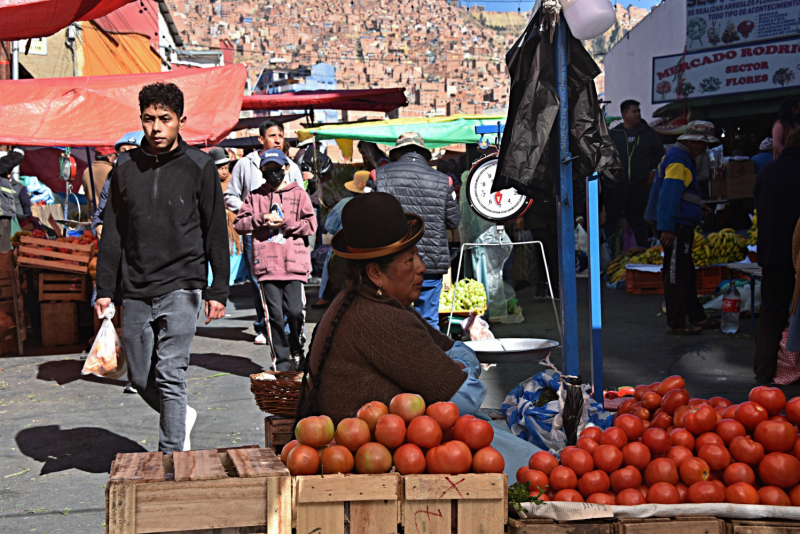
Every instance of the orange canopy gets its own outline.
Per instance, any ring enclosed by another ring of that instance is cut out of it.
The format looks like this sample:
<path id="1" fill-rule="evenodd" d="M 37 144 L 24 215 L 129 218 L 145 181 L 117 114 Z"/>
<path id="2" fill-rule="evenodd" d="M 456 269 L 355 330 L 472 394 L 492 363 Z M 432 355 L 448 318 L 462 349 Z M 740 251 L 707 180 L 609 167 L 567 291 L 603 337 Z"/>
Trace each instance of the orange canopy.
<path id="1" fill-rule="evenodd" d="M 144 73 L 161 72 L 161 59 L 151 46 L 151 41 L 148 36 L 135 33 L 120 33 L 110 34 L 102 30 L 95 22 L 82 22 L 85 64 L 83 71 L 84 76 L 96 76 L 120 74 Z"/>
<path id="2" fill-rule="evenodd" d="M 144 74 L 0 81 L 0 144 L 31 146 L 69 146 L 73 147 L 113 145 L 124 133 L 141 129 L 138 94 L 143 86 L 159 81 L 176 83 L 183 91 L 185 100 L 184 113 L 188 119 L 181 133 L 183 139 L 189 144 L 214 144 L 225 138 L 236 125 L 239 119 L 246 76 L 245 64 L 220 67 Z"/>

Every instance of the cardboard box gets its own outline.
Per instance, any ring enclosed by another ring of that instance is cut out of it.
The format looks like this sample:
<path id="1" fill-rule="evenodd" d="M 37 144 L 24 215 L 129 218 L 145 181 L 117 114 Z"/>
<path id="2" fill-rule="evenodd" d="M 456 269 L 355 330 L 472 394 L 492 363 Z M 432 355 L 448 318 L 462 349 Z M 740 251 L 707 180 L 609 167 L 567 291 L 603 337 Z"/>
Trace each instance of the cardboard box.
<path id="1" fill-rule="evenodd" d="M 744 175 L 732 177 L 729 176 L 726 180 L 726 186 L 727 194 L 725 198 L 730 200 L 737 199 L 744 199 L 751 198 L 754 196 L 753 192 L 757 176 L 756 174 L 747 174 L 749 175 Z"/>
<path id="2" fill-rule="evenodd" d="M 727 187 L 725 179 L 715 179 L 710 182 L 711 187 L 710 194 L 711 199 L 727 199 Z"/>
<path id="3" fill-rule="evenodd" d="M 725 178 L 731 178 L 755 174 L 755 169 L 754 162 L 750 161 L 733 161 L 723 164 Z"/>

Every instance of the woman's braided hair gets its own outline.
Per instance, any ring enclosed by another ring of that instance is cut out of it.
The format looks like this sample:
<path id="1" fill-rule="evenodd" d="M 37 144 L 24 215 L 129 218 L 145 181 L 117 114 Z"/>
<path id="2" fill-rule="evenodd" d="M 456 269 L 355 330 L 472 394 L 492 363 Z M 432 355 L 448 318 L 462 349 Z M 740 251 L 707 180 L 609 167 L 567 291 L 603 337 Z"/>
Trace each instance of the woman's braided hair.
<path id="1" fill-rule="evenodd" d="M 320 357 L 317 371 L 312 376 L 310 360 L 317 332 L 317 328 L 313 331 L 309 355 L 305 360 L 299 400 L 296 411 L 296 420 L 311 416 L 322 414 L 318 396 L 322 375 L 336 330 L 342 318 L 354 300 L 360 288 L 365 282 L 371 284 L 366 273 L 367 266 L 371 263 L 376 263 L 382 272 L 386 272 L 389 266 L 400 253 L 396 253 L 385 257 L 369 260 L 347 260 L 347 286 L 340 306 L 332 320 L 328 334 Z"/>

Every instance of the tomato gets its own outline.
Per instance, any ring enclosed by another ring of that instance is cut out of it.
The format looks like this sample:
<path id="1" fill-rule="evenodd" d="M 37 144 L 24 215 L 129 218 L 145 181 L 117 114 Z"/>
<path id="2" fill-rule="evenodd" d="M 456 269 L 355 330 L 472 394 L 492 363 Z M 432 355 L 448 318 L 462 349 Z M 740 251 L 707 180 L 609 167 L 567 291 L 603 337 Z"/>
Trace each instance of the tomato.
<path id="1" fill-rule="evenodd" d="M 722 419 L 717 425 L 714 432 L 721 438 L 724 445 L 728 447 L 733 439 L 738 436 L 746 436 L 746 429 L 740 422 L 733 419 Z"/>
<path id="2" fill-rule="evenodd" d="M 680 469 L 680 466 L 684 460 L 694 457 L 692 451 L 685 447 L 681 446 L 672 446 L 665 457 L 674 461 L 678 469 Z"/>
<path id="3" fill-rule="evenodd" d="M 587 503 L 601 504 L 610 505 L 616 505 L 615 499 L 611 496 L 607 494 L 603 493 L 597 493 L 589 496 L 586 500 Z"/>
<path id="4" fill-rule="evenodd" d="M 604 431 L 599 443 L 602 445 L 606 444 L 616 446 L 619 450 L 628 443 L 628 438 L 626 433 L 620 428 L 614 427 L 610 427 Z"/>
<path id="5" fill-rule="evenodd" d="M 760 504 L 759 494 L 753 485 L 743 482 L 737 482 L 727 487 L 725 491 L 726 502 L 734 504 L 748 504 L 755 505 Z"/>
<path id="6" fill-rule="evenodd" d="M 416 445 L 422 448 L 429 449 L 437 446 L 441 443 L 442 437 L 442 428 L 434 418 L 422 415 L 413 419 L 408 425 L 406 437 L 408 442 Z"/>
<path id="7" fill-rule="evenodd" d="M 642 407 L 642 405 L 641 401 L 640 401 L 631 405 L 630 408 L 629 413 L 633 414 L 634 413 L 640 408 Z"/>
<path id="8" fill-rule="evenodd" d="M 316 449 L 306 445 L 299 444 L 290 451 L 287 457 L 287 467 L 293 476 L 302 475 L 313 475 L 319 473 L 320 456 Z"/>
<path id="9" fill-rule="evenodd" d="M 749 401 L 740 404 L 735 413 L 734 418 L 738 421 L 743 424 L 748 433 L 752 433 L 759 423 L 768 419 L 768 413 L 762 406 L 754 402 Z"/>
<path id="10" fill-rule="evenodd" d="M 443 431 L 452 428 L 455 424 L 459 417 L 459 411 L 457 405 L 451 402 L 437 402 L 428 406 L 425 412 L 426 415 L 433 418 L 440 426 Z"/>
<path id="11" fill-rule="evenodd" d="M 688 495 L 688 499 L 690 503 L 700 504 L 709 503 L 720 503 L 725 502 L 725 488 L 718 485 L 713 482 L 707 481 L 700 481 L 689 486 Z"/>
<path id="12" fill-rule="evenodd" d="M 665 430 L 657 428 L 650 428 L 644 432 L 642 438 L 642 443 L 648 447 L 653 455 L 654 456 L 664 456 L 672 445 L 672 440 L 669 434 Z"/>
<path id="13" fill-rule="evenodd" d="M 431 474 L 460 474 L 469 472 L 472 465 L 472 454 L 468 446 L 464 443 L 457 440 L 453 440 L 428 450 L 426 454 L 427 471 Z"/>
<path id="14" fill-rule="evenodd" d="M 687 405 L 685 406 L 679 406 L 675 411 L 673 415 L 673 425 L 677 428 L 684 428 L 684 419 L 685 415 L 691 408 Z"/>
<path id="15" fill-rule="evenodd" d="M 592 454 L 596 451 L 599 446 L 597 442 L 590 438 L 585 436 L 579 437 L 576 443 L 577 447 L 582 449 L 586 451 L 590 454 Z"/>
<path id="16" fill-rule="evenodd" d="M 714 409 L 709 404 L 698 404 L 688 411 L 684 417 L 684 425 L 686 429 L 696 436 L 713 430 L 717 423 L 717 415 Z"/>
<path id="17" fill-rule="evenodd" d="M 620 506 L 634 506 L 644 504 L 646 504 L 646 500 L 642 494 L 637 489 L 629 488 L 618 493 L 616 500 L 616 504 Z"/>
<path id="18" fill-rule="evenodd" d="M 800 397 L 794 397 L 786 403 L 785 408 L 785 413 L 789 420 L 794 424 L 800 424 Z"/>
<path id="19" fill-rule="evenodd" d="M 645 470 L 644 477 L 646 484 L 651 487 L 656 483 L 665 482 L 671 485 L 675 484 L 680 480 L 675 462 L 667 458 L 656 458 L 649 464 Z"/>
<path id="20" fill-rule="evenodd" d="M 379 418 L 374 431 L 376 441 L 381 444 L 390 449 L 396 449 L 402 445 L 405 441 L 407 431 L 405 422 L 399 415 L 393 414 L 388 414 Z"/>
<path id="21" fill-rule="evenodd" d="M 629 466 L 613 472 L 609 477 L 612 489 L 618 493 L 626 489 L 632 488 L 636 488 L 642 484 L 642 476 L 640 471 L 634 466 Z"/>
<path id="22" fill-rule="evenodd" d="M 550 487 L 556 492 L 565 489 L 576 489 L 578 482 L 578 478 L 575 472 L 571 468 L 564 466 L 557 466 L 551 473 L 549 477 Z"/>
<path id="23" fill-rule="evenodd" d="M 766 453 L 777 452 L 788 452 L 792 450 L 796 440 L 796 431 L 791 423 L 767 420 L 758 424 L 754 432 L 754 439 L 763 445 Z M 770 388 L 759 390 L 763 392 Z"/>
<path id="24" fill-rule="evenodd" d="M 320 463 L 322 474 L 335 474 L 348 473 L 352 472 L 354 465 L 354 458 L 352 453 L 347 447 L 337 444 L 326 448 L 322 453 L 320 457 Z M 420 473 L 424 471 L 424 466 Z"/>
<path id="25" fill-rule="evenodd" d="M 644 431 L 644 428 L 641 419 L 633 415 L 627 414 L 622 414 L 613 425 L 623 430 L 627 436 L 628 442 L 636 441 L 641 436 Z"/>
<path id="26" fill-rule="evenodd" d="M 398 448 L 393 455 L 393 462 L 396 469 L 401 475 L 418 474 L 425 473 L 426 465 L 425 455 L 419 446 L 411 443 L 407 443 Z M 522 467 L 517 473 L 517 481 L 520 482 L 521 476 Z M 525 467 L 523 468 L 529 471 L 529 468 Z"/>
<path id="27" fill-rule="evenodd" d="M 392 455 L 386 446 L 380 443 L 370 442 L 358 449 L 355 455 L 355 465 L 357 473 L 366 474 L 378 474 L 388 472 L 392 466 Z"/>
<path id="28" fill-rule="evenodd" d="M 650 417 L 651 417 L 651 413 L 649 409 L 643 407 L 639 407 L 634 413 L 635 416 L 645 421 L 649 421 Z"/>
<path id="29" fill-rule="evenodd" d="M 343 446 L 352 452 L 356 451 L 364 444 L 370 441 L 371 437 L 371 432 L 369 426 L 364 420 L 357 418 L 347 418 L 340 421 L 336 429 L 334 436 L 337 445 Z"/>
<path id="30" fill-rule="evenodd" d="M 474 453 L 472 464 L 472 471 L 475 473 L 503 473 L 505 466 L 505 462 L 502 454 L 491 446 L 487 446 Z"/>
<path id="31" fill-rule="evenodd" d="M 608 491 L 610 488 L 610 479 L 606 472 L 599 470 L 595 470 L 585 474 L 579 479 L 577 489 L 584 498 L 586 498 L 596 493 L 602 493 Z"/>
<path id="32" fill-rule="evenodd" d="M 627 400 L 626 400 L 622 403 L 617 411 L 617 414 L 621 415 L 630 413 L 630 408 L 633 404 L 637 402 L 635 399 L 629 399 Z"/>
<path id="33" fill-rule="evenodd" d="M 545 474 L 540 471 L 534 470 L 530 470 L 524 474 L 520 482 L 522 484 L 529 483 L 529 491 L 532 492 L 538 488 L 545 489 L 550 483 L 548 478 Z"/>
<path id="34" fill-rule="evenodd" d="M 800 461 L 793 456 L 783 453 L 776 452 L 765 455 L 758 465 L 758 474 L 764 484 L 781 488 L 788 489 L 796 485 L 800 482 Z"/>
<path id="35" fill-rule="evenodd" d="M 634 388 L 634 394 L 633 396 L 635 400 L 639 401 L 641 400 L 644 393 L 648 390 L 648 386 L 646 385 L 639 385 Z"/>
<path id="36" fill-rule="evenodd" d="M 648 391 L 643 395 L 642 399 L 642 403 L 643 407 L 651 411 L 655 410 L 660 407 L 662 398 L 662 396 L 657 393 L 653 391 Z"/>
<path id="37" fill-rule="evenodd" d="M 716 396 L 709 399 L 709 404 L 713 407 L 723 407 L 727 408 L 733 404 L 731 401 L 725 398 Z"/>
<path id="38" fill-rule="evenodd" d="M 796 486 L 791 489 L 788 495 L 790 499 L 792 506 L 800 506 L 800 486 Z"/>
<path id="39" fill-rule="evenodd" d="M 800 459 L 800 439 L 797 439 L 793 447 L 793 452 L 794 456 Z"/>
<path id="40" fill-rule="evenodd" d="M 647 503 L 654 504 L 681 504 L 680 496 L 674 485 L 666 482 L 659 482 L 649 487 L 647 495 Z"/>
<path id="41" fill-rule="evenodd" d="M 706 462 L 712 470 L 722 470 L 729 466 L 731 462 L 731 455 L 724 445 L 710 444 L 700 448 L 698 452 L 698 457 L 706 461 Z"/>
<path id="42" fill-rule="evenodd" d="M 647 446 L 639 442 L 632 442 L 625 446 L 621 451 L 623 455 L 623 461 L 626 466 L 632 466 L 639 470 L 644 470 L 651 461 L 651 451 Z"/>
<path id="43" fill-rule="evenodd" d="M 533 454 L 529 460 L 529 467 L 532 469 L 538 470 L 549 476 L 554 469 L 559 466 L 558 459 L 548 452 L 544 451 L 540 451 Z"/>
<path id="44" fill-rule="evenodd" d="M 673 417 L 665 412 L 660 412 L 653 417 L 650 427 L 657 428 L 666 429 L 672 426 L 673 422 Z"/>
<path id="45" fill-rule="evenodd" d="M 683 389 L 685 386 L 685 382 L 683 378 L 677 375 L 676 375 L 665 378 L 660 384 L 656 390 L 658 394 L 663 396 L 670 391 Z"/>
<path id="46" fill-rule="evenodd" d="M 703 446 L 710 444 L 714 444 L 718 445 L 723 446 L 725 445 L 721 437 L 715 433 L 709 432 L 701 435 L 697 437 L 695 445 L 695 451 L 699 451 Z"/>
<path id="47" fill-rule="evenodd" d="M 752 466 L 757 465 L 764 456 L 764 446 L 747 437 L 736 436 L 731 442 L 729 449 L 732 456 L 737 462 L 742 462 Z"/>
<path id="48" fill-rule="evenodd" d="M 723 471 L 723 482 L 728 486 L 732 485 L 738 482 L 745 482 L 751 485 L 755 484 L 755 474 L 750 466 L 740 462 L 729 464 L 729 466 Z"/>
<path id="49" fill-rule="evenodd" d="M 780 414 L 784 409 L 786 402 L 785 394 L 779 388 L 771 387 L 761 387 L 753 389 L 751 400 L 765 408 L 768 414 L 771 416 Z"/>
<path id="50" fill-rule="evenodd" d="M 518 483 L 521 483 L 522 479 L 522 477 L 527 471 L 532 470 L 527 466 L 523 466 L 518 469 L 518 470 L 516 474 L 516 479 Z"/>
<path id="51" fill-rule="evenodd" d="M 469 419 L 462 423 L 460 421 L 455 425 L 454 434 L 455 439 L 465 443 L 474 451 L 490 445 L 494 436 L 494 429 L 488 422 L 477 419 Z"/>
<path id="52" fill-rule="evenodd" d="M 407 425 L 411 420 L 424 414 L 426 409 L 425 403 L 423 399 L 420 395 L 409 393 L 401 393 L 392 398 L 389 405 L 389 413 L 399 415 Z"/>
<path id="53" fill-rule="evenodd" d="M 786 493 L 780 488 L 773 486 L 765 486 L 758 490 L 761 505 L 784 506 L 791 506 L 792 504 L 790 499 Z"/>
<path id="54" fill-rule="evenodd" d="M 454 439 L 461 441 L 460 435 L 461 436 L 465 426 L 470 420 L 475 420 L 476 418 L 471 415 L 461 415 L 457 420 L 453 428 Z"/>
<path id="55" fill-rule="evenodd" d="M 549 502 L 551 499 L 547 496 L 549 495 L 542 493 L 540 496 L 538 491 L 533 491 L 535 492 L 530 492 L 529 495 L 533 497 L 538 498 L 539 501 L 544 502 Z"/>
<path id="56" fill-rule="evenodd" d="M 553 498 L 553 501 L 560 502 L 584 502 L 584 501 L 580 493 L 572 489 L 563 489 L 565 490 L 558 491 Z"/>
<path id="57" fill-rule="evenodd" d="M 737 403 L 726 408 L 722 415 L 723 415 L 723 419 L 735 419 L 735 412 L 739 405 Z"/>
<path id="58" fill-rule="evenodd" d="M 725 411 L 727 408 L 728 407 L 720 406 L 714 406 L 714 408 L 717 413 L 717 414 L 721 416 Z"/>
<path id="59" fill-rule="evenodd" d="M 645 431 L 646 430 L 650 427 L 650 421 L 648 420 L 642 420 L 643 426 Z"/>
<path id="60" fill-rule="evenodd" d="M 620 468 L 623 462 L 623 454 L 618 448 L 612 445 L 601 445 L 595 452 L 593 455 L 594 464 L 598 469 L 608 473 L 615 471 Z"/>
<path id="61" fill-rule="evenodd" d="M 296 440 L 291 440 L 290 442 L 283 446 L 282 451 L 281 449 L 280 460 L 286 466 L 289 453 L 297 446 L 301 444 Z"/>
<path id="62" fill-rule="evenodd" d="M 593 456 L 584 450 L 582 449 L 572 449 L 567 456 L 562 456 L 562 465 L 563 465 L 572 469 L 578 477 L 582 477 L 586 473 L 591 472 L 594 468 Z"/>
<path id="63" fill-rule="evenodd" d="M 674 446 L 683 446 L 693 452 L 695 444 L 695 439 L 693 435 L 688 431 L 684 429 L 680 428 L 676 428 L 669 433 L 671 438 L 672 444 Z"/>
<path id="64" fill-rule="evenodd" d="M 670 415 L 673 415 L 676 410 L 681 406 L 688 405 L 689 398 L 689 393 L 684 389 L 675 389 L 665 393 L 661 402 L 661 408 Z"/>
<path id="65" fill-rule="evenodd" d="M 773 421 L 778 421 L 790 423 L 792 422 L 784 415 L 779 414 L 779 415 L 770 416 L 768 420 Z"/>
<path id="66" fill-rule="evenodd" d="M 681 464 L 680 473 L 680 478 L 688 487 L 697 482 L 709 480 L 711 475 L 711 470 L 706 461 L 700 458 L 691 458 L 686 460 Z"/>
<path id="67" fill-rule="evenodd" d="M 314 448 L 322 447 L 330 443 L 334 436 L 334 430 L 332 422 L 327 416 L 311 416 L 303 419 L 298 422 L 295 429 L 295 435 L 298 441 L 302 444 Z"/>
<path id="68" fill-rule="evenodd" d="M 678 492 L 680 499 L 681 504 L 688 503 L 688 486 L 681 482 L 680 482 L 675 485 L 675 487 Z"/>
<path id="69" fill-rule="evenodd" d="M 654 382 L 647 387 L 647 391 L 657 391 L 657 390 L 661 383 L 659 382 Z"/>
<path id="70" fill-rule="evenodd" d="M 387 406 L 381 402 L 377 401 L 373 401 L 362 406 L 357 413 L 357 418 L 364 420 L 368 425 L 370 432 L 374 434 L 375 427 L 379 418 L 389 413 Z"/>
<path id="71" fill-rule="evenodd" d="M 579 437 L 587 437 L 599 443 L 602 436 L 603 431 L 599 427 L 593 426 L 588 426 L 580 433 Z"/>

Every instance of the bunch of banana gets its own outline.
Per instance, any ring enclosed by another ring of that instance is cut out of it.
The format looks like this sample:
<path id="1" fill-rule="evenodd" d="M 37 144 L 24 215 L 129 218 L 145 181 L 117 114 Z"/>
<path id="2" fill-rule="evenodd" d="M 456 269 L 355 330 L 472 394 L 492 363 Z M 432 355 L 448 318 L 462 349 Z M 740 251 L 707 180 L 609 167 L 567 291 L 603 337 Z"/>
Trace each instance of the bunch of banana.
<path id="1" fill-rule="evenodd" d="M 692 256 L 694 264 L 699 267 L 706 266 L 711 264 L 711 252 L 707 239 L 695 228 L 693 247 L 692 252 Z"/>
<path id="2" fill-rule="evenodd" d="M 747 238 L 737 235 L 734 230 L 730 228 L 726 228 L 717 233 L 708 234 L 708 242 L 712 263 L 720 263 L 737 262 L 743 260 L 746 255 Z"/>
<path id="3" fill-rule="evenodd" d="M 751 228 L 747 231 L 748 237 L 746 245 L 757 246 L 758 236 L 757 215 L 757 211 L 754 211 Z"/>
<path id="4" fill-rule="evenodd" d="M 661 251 L 660 247 L 653 247 L 645 252 L 636 256 L 632 257 L 629 262 L 635 264 L 646 264 L 659 265 L 663 264 L 663 258 L 661 255 Z"/>
<path id="5" fill-rule="evenodd" d="M 613 260 L 607 269 L 606 274 L 608 281 L 612 284 L 625 279 L 626 275 L 626 271 L 625 266 L 629 263 L 633 263 L 629 260 L 634 256 L 644 251 L 646 249 L 639 247 L 633 247 L 624 254 L 621 254 Z"/>

